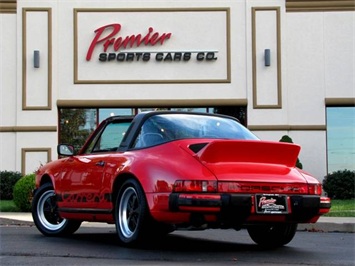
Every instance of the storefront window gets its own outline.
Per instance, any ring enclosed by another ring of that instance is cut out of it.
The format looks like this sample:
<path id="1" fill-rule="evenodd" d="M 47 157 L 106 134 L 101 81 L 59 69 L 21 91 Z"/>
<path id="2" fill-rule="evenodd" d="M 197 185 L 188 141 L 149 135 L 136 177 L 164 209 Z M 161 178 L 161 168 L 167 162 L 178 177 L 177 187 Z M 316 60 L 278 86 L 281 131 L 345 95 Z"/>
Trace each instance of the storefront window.
<path id="1" fill-rule="evenodd" d="M 171 110 L 176 111 L 194 112 L 200 112 L 207 113 L 209 112 L 209 108 L 171 108 Z"/>
<path id="2" fill-rule="evenodd" d="M 102 108 L 98 109 L 94 108 L 92 109 L 60 109 L 59 116 L 59 143 L 65 143 L 73 145 L 77 151 L 82 147 L 88 137 L 104 119 L 111 116 L 118 115 L 129 116 L 134 113 L 134 109 L 128 108 Z"/>
<path id="3" fill-rule="evenodd" d="M 211 113 L 228 115 L 237 118 L 240 122 L 242 124 L 247 127 L 246 110 L 247 110 L 246 106 L 221 106 L 219 107 L 199 107 L 193 108 L 195 107 L 169 108 L 141 108 L 140 107 L 139 112 L 145 111 L 164 110 L 180 111 L 195 112 Z"/>
<path id="4" fill-rule="evenodd" d="M 99 116 L 98 119 L 99 123 L 103 121 L 105 119 L 111 116 L 121 115 L 124 116 L 129 116 L 134 115 L 134 109 L 130 108 L 113 108 L 115 109 L 109 108 L 101 108 L 103 109 L 98 109 Z"/>
<path id="5" fill-rule="evenodd" d="M 247 110 L 246 106 L 225 106 L 221 107 L 217 107 L 213 108 L 213 113 L 228 115 L 236 118 L 240 121 L 239 122 L 245 126 L 247 126 L 247 121 L 246 110 Z"/>
<path id="6" fill-rule="evenodd" d="M 328 172 L 331 173 L 340 170 L 355 170 L 355 107 L 327 107 L 327 146 Z"/>

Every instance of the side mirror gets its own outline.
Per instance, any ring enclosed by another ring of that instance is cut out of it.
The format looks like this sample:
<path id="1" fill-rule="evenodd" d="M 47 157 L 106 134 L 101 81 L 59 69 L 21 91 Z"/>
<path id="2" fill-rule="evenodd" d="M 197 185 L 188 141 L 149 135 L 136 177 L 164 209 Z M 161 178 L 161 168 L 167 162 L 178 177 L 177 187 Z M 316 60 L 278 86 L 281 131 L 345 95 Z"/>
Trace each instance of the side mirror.
<path id="1" fill-rule="evenodd" d="M 59 144 L 57 147 L 57 151 L 58 155 L 63 156 L 70 156 L 74 155 L 74 147 L 70 145 L 64 144 Z"/>

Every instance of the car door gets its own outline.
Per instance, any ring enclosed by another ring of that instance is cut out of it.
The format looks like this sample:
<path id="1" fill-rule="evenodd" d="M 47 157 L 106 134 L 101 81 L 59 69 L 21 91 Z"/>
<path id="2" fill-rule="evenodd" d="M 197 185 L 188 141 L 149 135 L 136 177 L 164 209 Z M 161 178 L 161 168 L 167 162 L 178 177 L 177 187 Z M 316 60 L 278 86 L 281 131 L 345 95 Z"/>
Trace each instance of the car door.
<path id="1" fill-rule="evenodd" d="M 102 185 L 102 179 L 105 169 L 105 165 L 103 162 L 105 157 L 104 153 L 99 155 L 82 155 L 70 157 L 66 162 L 66 170 L 61 179 L 61 188 L 62 204 L 61 208 L 69 208 L 78 209 L 95 208 L 100 200 L 100 189 Z"/>
<path id="2" fill-rule="evenodd" d="M 75 156 L 69 157 L 63 166 L 66 169 L 61 178 L 61 190 L 62 201 L 61 208 L 70 209 L 77 209 L 81 211 L 95 209 L 99 206 L 109 207 L 110 203 L 110 193 L 111 191 L 110 182 L 104 182 L 108 176 L 116 172 L 112 170 L 112 162 L 113 154 L 118 154 L 117 150 L 128 128 L 130 123 L 126 121 L 114 121 L 105 125 L 102 130 L 97 131 L 87 144 L 81 154 Z M 119 167 L 120 160 L 118 160 L 114 167 Z"/>

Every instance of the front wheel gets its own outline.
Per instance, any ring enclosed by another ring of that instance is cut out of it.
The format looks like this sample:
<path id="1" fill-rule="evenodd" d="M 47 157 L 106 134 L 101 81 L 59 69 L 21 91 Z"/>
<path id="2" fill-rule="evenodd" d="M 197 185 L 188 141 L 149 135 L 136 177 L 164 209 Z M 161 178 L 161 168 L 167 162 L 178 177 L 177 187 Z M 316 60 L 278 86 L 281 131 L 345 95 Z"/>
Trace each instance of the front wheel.
<path id="1" fill-rule="evenodd" d="M 47 236 L 57 236 L 68 235 L 73 233 L 81 226 L 81 221 L 77 221 L 64 219 L 60 217 L 58 210 L 56 196 L 53 187 L 51 183 L 46 183 L 39 188 L 36 192 L 33 199 L 32 204 L 32 216 L 35 224 L 39 231 L 43 234 Z"/>
<path id="2" fill-rule="evenodd" d="M 253 241 L 259 245 L 268 248 L 274 248 L 282 246 L 288 244 L 294 237 L 297 230 L 297 224 L 275 224 L 271 225 L 267 224 L 263 224 L 259 225 L 251 225 L 247 227 L 248 232 Z"/>

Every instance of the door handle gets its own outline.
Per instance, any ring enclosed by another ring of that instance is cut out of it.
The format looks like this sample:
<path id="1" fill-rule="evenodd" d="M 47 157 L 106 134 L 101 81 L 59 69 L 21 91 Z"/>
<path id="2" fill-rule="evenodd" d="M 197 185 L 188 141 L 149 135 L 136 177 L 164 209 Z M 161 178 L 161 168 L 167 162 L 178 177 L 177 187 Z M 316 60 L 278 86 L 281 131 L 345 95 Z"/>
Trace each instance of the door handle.
<path id="1" fill-rule="evenodd" d="M 99 166 L 103 167 L 105 165 L 105 161 L 100 161 L 96 163 L 96 166 Z"/>

